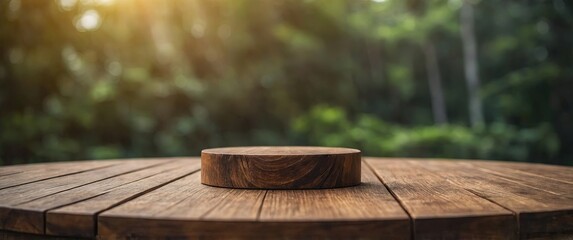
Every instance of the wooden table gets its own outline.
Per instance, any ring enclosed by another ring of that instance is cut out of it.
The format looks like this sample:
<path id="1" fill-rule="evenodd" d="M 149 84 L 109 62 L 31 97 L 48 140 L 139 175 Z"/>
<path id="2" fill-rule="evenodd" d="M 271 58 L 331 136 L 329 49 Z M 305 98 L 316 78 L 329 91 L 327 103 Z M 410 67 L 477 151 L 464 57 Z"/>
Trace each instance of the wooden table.
<path id="1" fill-rule="evenodd" d="M 245 190 L 210 187 L 200 184 L 200 162 L 198 158 L 166 158 L 70 162 L 0 167 L 0 238 L 36 237 L 40 235 L 94 238 L 183 237 L 243 237 L 247 238 L 274 237 L 300 237 L 416 239 L 458 238 L 499 239 L 530 238 L 573 238 L 573 168 L 547 165 L 485 161 L 392 159 L 364 158 L 362 166 L 362 184 L 356 187 L 316 190 Z"/>

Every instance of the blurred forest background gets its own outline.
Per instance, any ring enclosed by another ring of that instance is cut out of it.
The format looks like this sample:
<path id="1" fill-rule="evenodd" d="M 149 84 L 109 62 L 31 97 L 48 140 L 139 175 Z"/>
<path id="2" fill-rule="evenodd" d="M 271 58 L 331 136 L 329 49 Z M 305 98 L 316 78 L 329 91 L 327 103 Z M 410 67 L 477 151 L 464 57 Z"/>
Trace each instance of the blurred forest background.
<path id="1" fill-rule="evenodd" d="M 0 164 L 88 159 L 196 155 L 207 147 L 246 145 L 316 145 L 353 147 L 363 149 L 364 155 L 492 159 L 573 165 L 573 2 L 563 0 L 292 0 L 4 0 L 0 4 Z"/>

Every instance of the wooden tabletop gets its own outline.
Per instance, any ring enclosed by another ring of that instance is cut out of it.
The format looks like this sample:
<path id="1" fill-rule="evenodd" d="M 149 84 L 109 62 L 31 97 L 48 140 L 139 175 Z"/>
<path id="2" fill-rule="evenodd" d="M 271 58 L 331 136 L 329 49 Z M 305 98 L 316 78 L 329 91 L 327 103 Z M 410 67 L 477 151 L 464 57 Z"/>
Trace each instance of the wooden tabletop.
<path id="1" fill-rule="evenodd" d="M 362 184 L 354 187 L 316 190 L 253 190 L 210 187 L 200 183 L 200 160 L 196 158 L 164 158 L 157 159 L 107 160 L 23 165 L 0 167 L 0 239 L 35 237 L 39 235 L 94 238 L 183 237 L 219 237 L 248 238 L 275 237 L 298 238 L 302 237 L 416 239 L 460 239 L 573 238 L 573 168 L 548 165 L 486 161 L 392 159 L 364 158 L 362 165 Z"/>

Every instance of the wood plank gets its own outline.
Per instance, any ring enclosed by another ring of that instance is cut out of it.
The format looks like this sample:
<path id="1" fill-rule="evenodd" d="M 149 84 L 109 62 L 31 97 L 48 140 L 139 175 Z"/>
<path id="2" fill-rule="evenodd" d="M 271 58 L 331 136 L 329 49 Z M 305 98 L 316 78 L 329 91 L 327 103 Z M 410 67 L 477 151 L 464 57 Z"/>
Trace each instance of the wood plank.
<path id="1" fill-rule="evenodd" d="M 5 174 L 4 176 L 0 176 L 0 190 L 11 187 L 22 185 L 29 183 L 43 180 L 82 172 L 102 168 L 109 167 L 113 165 L 121 163 L 120 161 L 110 161 L 92 161 L 77 163 L 72 163 L 68 162 L 55 164 L 37 164 L 29 167 L 25 166 L 12 166 L 6 167 L 5 172 L 10 172 L 13 174 Z"/>
<path id="2" fill-rule="evenodd" d="M 68 165 L 73 162 L 51 162 L 45 163 L 46 162 L 42 163 L 38 163 L 22 164 L 3 166 L 0 167 L 0 176 L 7 174 L 5 173 L 24 172 L 28 172 L 33 170 L 47 168 L 52 166 L 59 165 L 63 166 Z M 94 162 L 92 161 L 81 161 L 84 162 Z M 74 161 L 74 162 L 77 166 L 77 161 Z"/>
<path id="3" fill-rule="evenodd" d="M 413 220 L 414 226 L 414 237 L 421 239 L 429 238 L 444 239 L 512 239 L 516 238 L 517 226 L 515 218 L 511 212 L 452 183 L 439 172 L 438 174 L 403 159 L 365 159 L 368 163 L 401 203 Z"/>
<path id="4" fill-rule="evenodd" d="M 555 183 L 552 179 L 542 178 L 536 178 L 536 182 L 526 181 L 530 184 L 534 184 L 534 186 L 509 178 L 499 176 L 478 170 L 487 166 L 493 166 L 488 163 L 476 162 L 457 162 L 433 160 L 422 161 L 411 161 L 412 164 L 422 167 L 435 172 L 439 172 L 452 183 L 471 191 L 480 196 L 488 199 L 518 214 L 519 220 L 519 229 L 520 237 L 525 238 L 536 236 L 540 234 L 560 234 L 566 232 L 573 232 L 573 198 L 566 194 L 561 194 L 560 192 L 570 188 L 569 184 L 562 183 L 562 187 L 553 189 Z M 501 169 L 496 172 L 503 175 L 504 171 Z M 508 171 L 506 176 L 515 174 Z M 548 180 L 550 184 L 544 185 Z"/>
<path id="5" fill-rule="evenodd" d="M 23 204 L 42 198 L 95 182 L 134 171 L 150 167 L 162 163 L 162 161 L 156 160 L 147 160 L 145 161 L 125 161 L 120 164 L 105 168 L 100 168 L 95 170 L 82 172 L 76 174 L 68 175 L 8 188 L 0 190 L 0 229 L 30 233 L 44 234 L 44 213 L 40 211 L 30 210 L 17 206 Z"/>
<path id="6" fill-rule="evenodd" d="M 13 175 L 21 173 L 20 171 L 7 171 L 5 172 L 1 174 L 0 173 L 0 177 L 9 176 L 9 175 Z"/>
<path id="7" fill-rule="evenodd" d="M 129 175 L 148 175 L 147 177 L 106 190 L 104 194 L 100 195 L 61 207 L 47 212 L 46 219 L 46 233 L 50 235 L 82 237 L 96 237 L 96 220 L 99 213 L 128 201 L 175 180 L 198 171 L 200 167 L 200 159 L 192 158 L 180 160 L 153 168 L 140 171 Z M 128 175 L 122 175 L 124 176 L 108 179 L 108 180 L 117 184 L 120 178 Z M 86 185 L 91 187 L 81 191 L 84 193 L 93 190 L 94 186 Z M 78 193 L 72 193 L 72 191 L 67 191 L 71 194 L 78 195 Z M 242 209 L 242 206 L 237 206 L 237 209 Z M 100 185 L 104 185 L 103 181 Z M 154 173 L 158 174 L 149 175 Z"/>
<path id="8" fill-rule="evenodd" d="M 146 168 L 141 168 L 119 175 L 111 177 L 95 182 L 68 190 L 60 192 L 16 205 L 16 206 L 28 209 L 50 209 L 61 206 L 82 201 L 108 192 L 113 189 L 116 189 L 125 185 L 171 170 L 182 167 L 183 165 L 182 161 L 171 161 L 159 162 L 155 162 L 161 164 L 153 164 Z"/>
<path id="9" fill-rule="evenodd" d="M 196 221 L 154 218 L 155 219 L 139 219 L 131 217 L 117 217 L 100 217 L 99 236 L 103 239 L 394 239 L 393 237 L 385 236 L 381 238 L 379 221 L 355 221 L 333 222 L 267 222 L 245 221 Z M 393 225 L 402 225 L 399 223 L 393 224 L 388 220 L 385 225 L 388 229 Z M 395 239 L 410 239 L 409 232 L 407 235 L 398 237 Z"/>
<path id="10" fill-rule="evenodd" d="M 268 190 L 266 196 L 263 190 L 244 190 L 217 188 L 200 185 L 198 176 L 190 176 L 172 183 L 118 207 L 102 213 L 99 217 L 99 235 L 105 238 L 116 238 L 144 236 L 151 237 L 287 237 L 356 237 L 360 236 L 402 238 L 410 238 L 409 218 L 381 183 L 369 170 L 365 168 L 364 183 L 358 187 L 320 190 Z M 280 208 L 279 212 L 292 213 L 299 209 L 307 209 L 295 214 L 278 215 L 274 208 Z M 300 201 L 300 196 L 308 196 Z M 264 198 L 266 203 L 260 208 Z M 260 210 L 260 219 L 256 219 Z"/>
<path id="11" fill-rule="evenodd" d="M 365 184 L 358 187 L 363 190 L 374 190 L 365 194 L 355 194 L 362 190 L 350 188 L 323 190 L 295 190 L 300 192 L 317 191 L 321 194 L 326 191 L 337 190 L 319 199 L 327 206 L 322 210 L 333 209 L 338 202 L 364 204 L 358 206 L 355 212 L 350 211 L 340 213 L 336 219 L 327 219 L 310 215 L 304 219 L 281 221 L 261 218 L 257 220 L 257 216 L 263 212 L 261 205 L 271 191 L 216 188 L 199 184 L 199 176 L 188 176 L 99 215 L 99 236 L 103 238 L 144 238 L 259 238 L 298 238 L 321 237 L 339 238 L 364 237 L 384 237 L 410 238 L 409 219 L 405 213 L 375 177 L 371 173 Z M 295 200 L 280 196 L 281 201 Z M 373 208 L 376 214 L 369 213 L 369 208 Z M 363 219 L 355 216 L 357 215 L 367 216 Z M 330 202 L 324 202 L 330 198 L 335 198 Z M 317 211 L 314 215 L 321 215 Z"/>
<path id="12" fill-rule="evenodd" d="M 24 233 L 0 230 L 0 239 L 5 240 L 23 240 L 27 239 L 32 240 L 72 240 L 71 238 L 67 237 L 55 236 L 49 236 L 36 234 Z M 77 238 L 72 238 L 75 240 L 85 239 L 83 238 L 79 238 L 75 237 Z"/>
<path id="13" fill-rule="evenodd" d="M 242 190 L 232 189 L 216 206 L 202 216 L 201 219 L 207 221 L 226 221 L 230 219 L 234 221 L 247 221 L 256 219 L 258 217 L 259 211 L 267 191 L 261 190 Z M 256 201 L 251 201 L 251 199 L 256 199 Z"/>
<path id="14" fill-rule="evenodd" d="M 283 190 L 270 190 L 267 194 L 261 213 L 260 221 L 272 221 L 323 220 L 334 221 L 357 220 L 374 220 L 397 219 L 408 220 L 408 216 L 371 170 L 364 166 L 363 167 L 362 185 L 356 187 L 318 190 L 299 190 L 295 191 Z"/>
<path id="15" fill-rule="evenodd" d="M 481 172 L 492 174 L 518 184 L 525 185 L 538 190 L 548 192 L 552 194 L 573 197 L 573 183 L 559 179 L 551 178 L 536 174 L 529 174 L 529 173 L 486 163 L 474 162 L 462 162 L 459 164 L 466 164 Z M 573 174 L 572 170 L 570 174 Z"/>
<path id="16" fill-rule="evenodd" d="M 480 161 L 479 165 L 483 165 L 484 168 L 500 170 L 501 168 L 505 172 L 510 172 L 513 174 L 518 174 L 524 176 L 530 176 L 538 178 L 545 178 L 564 183 L 573 184 L 573 167 L 564 166 L 560 166 L 541 164 L 520 163 L 508 162 Z"/>
<path id="17" fill-rule="evenodd" d="M 117 207 L 103 213 L 99 216 L 107 216 L 114 215 L 135 217 L 142 216 L 164 216 L 168 218 L 185 217 L 195 219 L 214 207 L 225 195 L 233 189 L 210 187 L 200 184 L 200 174 L 195 173 L 153 191 L 129 202 Z M 191 208 L 186 208 L 188 204 Z M 178 206 L 185 206 L 180 208 Z"/>
<path id="18" fill-rule="evenodd" d="M 119 206 L 100 214 L 98 218 L 98 233 L 101 238 L 121 238 L 138 236 L 142 237 L 163 238 L 195 237 L 204 236 L 234 236 L 246 230 L 240 227 L 245 222 L 255 222 L 264 196 L 265 190 L 253 190 L 218 188 L 200 184 L 200 173 L 195 173 L 168 184 Z"/>
<path id="19" fill-rule="evenodd" d="M 119 207 L 106 212 L 103 215 L 139 216 L 143 214 L 147 216 L 151 215 L 168 219 L 188 219 L 193 220 L 217 218 L 224 217 L 229 220 L 235 220 L 256 219 L 257 213 L 264 195 L 264 190 L 244 190 L 212 187 L 200 184 L 200 173 L 196 173 L 165 186 L 137 199 L 131 201 Z M 230 208 L 222 205 L 236 205 L 238 204 L 242 206 L 243 210 L 230 213 L 221 213 L 221 209 Z M 164 199 L 158 205 L 158 199 Z M 148 207 L 153 204 L 152 208 Z"/>
<path id="20" fill-rule="evenodd" d="M 410 238 L 410 218 L 368 167 L 363 166 L 362 173 L 362 184 L 356 187 L 316 190 L 269 190 L 261 210 L 260 221 L 275 222 L 323 222 L 322 227 L 317 227 L 315 231 L 333 237 L 344 235 L 348 237 L 366 236 L 380 238 Z M 345 233 L 334 231 L 329 233 L 332 229 L 331 222 L 346 222 L 353 224 L 353 228 L 345 228 Z M 362 232 L 362 227 L 368 228 L 370 226 L 374 228 L 369 233 Z"/>

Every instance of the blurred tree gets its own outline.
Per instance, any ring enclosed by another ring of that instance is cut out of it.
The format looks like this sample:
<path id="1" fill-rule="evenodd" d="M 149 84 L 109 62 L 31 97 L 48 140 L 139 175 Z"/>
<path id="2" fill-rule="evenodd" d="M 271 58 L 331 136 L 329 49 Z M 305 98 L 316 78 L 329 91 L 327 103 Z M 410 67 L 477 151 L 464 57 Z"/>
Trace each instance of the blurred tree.
<path id="1" fill-rule="evenodd" d="M 445 124 L 448 122 L 447 118 L 445 101 L 444 100 L 444 95 L 442 85 L 442 80 L 438 64 L 438 60 L 434 44 L 428 41 L 423 47 L 424 52 L 426 59 L 426 66 L 428 74 L 428 79 L 430 90 L 434 120 L 438 124 Z"/>
<path id="2" fill-rule="evenodd" d="M 480 94 L 480 82 L 478 70 L 479 70 L 478 63 L 477 48 L 476 39 L 474 31 L 474 12 L 472 4 L 469 0 L 462 0 L 461 14 L 460 15 L 461 36 L 464 53 L 464 63 L 465 77 L 467 85 L 470 119 L 471 125 L 475 127 L 484 123 L 482 111 L 482 102 Z"/>
<path id="3" fill-rule="evenodd" d="M 383 0 L 369 1 L 323 0 L 296 1 L 286 0 L 176 0 L 168 1 L 134 0 L 0 0 L 0 164 L 102 158 L 197 155 L 202 148 L 233 145 L 267 145 L 312 144 L 358 146 L 371 155 L 404 156 L 467 157 L 573 164 L 573 105 L 572 34 L 573 4 L 563 0 L 511 2 L 498 0 L 473 2 L 475 53 L 475 77 L 482 86 L 469 89 L 465 81 L 464 58 L 468 40 L 463 38 L 462 9 L 466 0 Z M 469 95 L 482 97 L 483 126 L 465 127 L 473 121 Z"/>
<path id="4" fill-rule="evenodd" d="M 417 48 L 422 49 L 425 59 L 426 72 L 429 89 L 434 122 L 438 124 L 446 124 L 448 120 L 442 84 L 442 79 L 439 66 L 438 54 L 436 53 L 435 46 L 436 36 L 440 33 L 450 33 L 455 31 L 455 27 L 450 24 L 452 22 L 453 12 L 447 5 L 444 5 L 445 1 L 436 0 L 430 1 L 411 0 L 407 1 L 396 1 L 385 3 L 389 6 L 384 8 L 385 12 L 377 13 L 383 15 L 384 22 L 375 22 L 379 24 L 377 32 L 382 41 L 387 41 L 391 43 L 398 41 L 409 41 L 416 45 Z M 393 15 L 399 12 L 399 15 Z"/>

